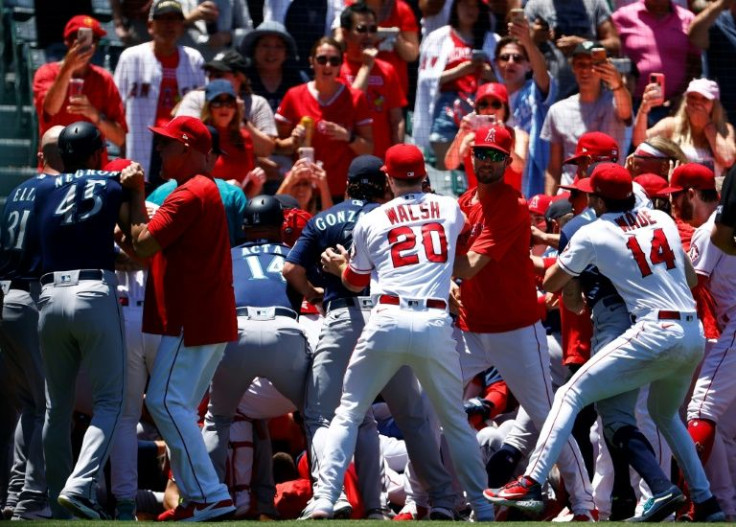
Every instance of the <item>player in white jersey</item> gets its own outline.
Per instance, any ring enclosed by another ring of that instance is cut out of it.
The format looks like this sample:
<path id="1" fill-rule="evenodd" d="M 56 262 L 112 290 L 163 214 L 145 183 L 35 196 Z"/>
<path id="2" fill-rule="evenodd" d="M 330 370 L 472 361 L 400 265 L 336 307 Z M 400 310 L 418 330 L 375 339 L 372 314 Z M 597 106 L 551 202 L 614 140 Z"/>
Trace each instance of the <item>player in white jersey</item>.
<path id="1" fill-rule="evenodd" d="M 728 419 L 726 412 L 736 398 L 736 378 L 733 374 L 736 364 L 736 347 L 734 343 L 736 335 L 736 256 L 729 256 L 712 243 L 710 237 L 717 216 L 718 198 L 713 170 L 699 164 L 689 163 L 677 167 L 673 172 L 669 186 L 660 192 L 671 196 L 673 215 L 696 228 L 692 236 L 689 254 L 692 260 L 700 284 L 710 292 L 714 301 L 716 320 L 720 335 L 716 343 L 708 349 L 699 373 L 687 411 L 688 429 L 704 465 L 708 462 L 716 436 L 716 424 L 723 419 Z M 721 462 L 719 470 L 724 468 Z"/>
<path id="2" fill-rule="evenodd" d="M 358 292 L 370 284 L 375 306 L 354 350 L 344 379 L 342 399 L 330 425 L 325 451 L 327 455 L 321 466 L 315 498 L 303 516 L 315 519 L 331 517 L 341 488 L 344 474 L 355 448 L 357 428 L 377 394 L 402 366 L 409 365 L 426 391 L 443 427 L 458 475 L 479 520 L 493 520 L 493 508 L 481 497 L 486 476 L 477 442 L 462 409 L 462 379 L 459 360 L 452 335 L 452 320 L 448 312 L 448 300 L 457 239 L 464 225 L 464 217 L 454 198 L 422 193 L 422 181 L 427 175 L 421 151 L 411 145 L 401 144 L 388 148 L 384 170 L 396 198 L 360 218 L 353 231 L 353 243 L 349 257 L 343 248 L 329 249 L 323 253 L 322 259 L 325 269 L 341 276 L 345 287 Z"/>
<path id="3" fill-rule="evenodd" d="M 598 220 L 579 229 L 545 277 L 544 290 L 557 291 L 592 264 L 616 286 L 634 320 L 632 327 L 597 353 L 556 393 L 555 400 L 524 475 L 497 491 L 487 490 L 484 495 L 492 502 L 534 511 L 542 508 L 540 481 L 544 481 L 570 433 L 577 413 L 587 404 L 650 384 L 648 403 L 650 415 L 670 446 L 683 471 L 696 507 L 697 521 L 716 521 L 725 518 L 709 488 L 709 484 L 692 442 L 678 414 L 679 407 L 688 390 L 693 372 L 703 355 L 704 337 L 690 288 L 698 282 L 691 262 L 684 253 L 676 225 L 668 215 L 660 211 L 643 209 L 635 210 L 631 176 L 625 168 L 605 163 L 594 170 L 587 193 L 590 206 L 597 212 Z M 651 512 L 671 502 L 683 502 L 679 490 L 669 489 L 665 494 L 653 496 L 644 506 L 644 517 L 651 517 Z"/>

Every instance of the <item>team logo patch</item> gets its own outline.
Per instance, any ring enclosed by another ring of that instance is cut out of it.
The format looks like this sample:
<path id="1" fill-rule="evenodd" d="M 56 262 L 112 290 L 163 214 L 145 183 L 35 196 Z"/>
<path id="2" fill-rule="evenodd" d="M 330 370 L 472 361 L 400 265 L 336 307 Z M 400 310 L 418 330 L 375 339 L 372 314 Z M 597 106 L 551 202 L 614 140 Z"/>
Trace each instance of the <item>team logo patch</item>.
<path id="1" fill-rule="evenodd" d="M 492 128 L 489 129 L 485 138 L 485 142 L 489 142 L 494 143 L 496 142 L 496 129 L 492 127 Z"/>
<path id="2" fill-rule="evenodd" d="M 71 275 L 67 274 L 62 274 L 59 278 L 62 283 L 67 283 L 71 282 Z"/>

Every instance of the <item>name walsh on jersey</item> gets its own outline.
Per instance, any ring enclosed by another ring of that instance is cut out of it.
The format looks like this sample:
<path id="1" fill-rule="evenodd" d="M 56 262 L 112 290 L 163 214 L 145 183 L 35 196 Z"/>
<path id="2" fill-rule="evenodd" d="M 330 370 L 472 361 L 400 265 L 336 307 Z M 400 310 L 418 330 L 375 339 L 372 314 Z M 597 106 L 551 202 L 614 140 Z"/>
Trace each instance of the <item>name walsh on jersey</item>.
<path id="1" fill-rule="evenodd" d="M 391 224 L 401 223 L 431 219 L 439 219 L 440 215 L 439 202 L 433 202 L 418 204 L 399 204 L 393 207 L 386 209 L 385 212 Z"/>

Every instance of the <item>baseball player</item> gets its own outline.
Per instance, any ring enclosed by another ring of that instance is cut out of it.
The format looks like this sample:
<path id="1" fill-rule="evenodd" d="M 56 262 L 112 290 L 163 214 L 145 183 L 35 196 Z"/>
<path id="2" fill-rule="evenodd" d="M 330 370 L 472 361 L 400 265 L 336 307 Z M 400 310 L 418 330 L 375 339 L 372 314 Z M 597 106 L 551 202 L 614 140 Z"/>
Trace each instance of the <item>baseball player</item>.
<path id="1" fill-rule="evenodd" d="M 448 313 L 448 300 L 456 243 L 464 223 L 463 215 L 453 198 L 422 193 L 422 181 L 426 175 L 423 156 L 416 146 L 400 144 L 387 149 L 384 170 L 395 198 L 359 219 L 355 227 L 350 255 L 341 247 L 326 250 L 321 257 L 325 269 L 340 276 L 345 287 L 357 293 L 369 285 L 376 304 L 353 352 L 344 380 L 341 402 L 330 425 L 314 500 L 304 516 L 314 519 L 331 517 L 344 475 L 355 447 L 357 428 L 375 397 L 402 367 L 410 366 L 429 397 L 443 427 L 459 477 L 479 522 L 493 520 L 493 509 L 485 503 L 479 490 L 485 478 L 479 447 L 462 410 L 462 380 L 458 358 L 453 349 L 452 320 Z"/>
<path id="2" fill-rule="evenodd" d="M 50 519 L 51 513 L 46 496 L 47 491 L 42 446 L 42 430 L 46 406 L 43 367 L 39 343 L 37 302 L 40 293 L 41 257 L 38 246 L 29 247 L 34 227 L 33 209 L 37 188 L 47 176 L 58 175 L 63 169 L 58 150 L 58 137 L 64 126 L 54 126 L 45 133 L 41 142 L 42 175 L 25 181 L 9 193 L 0 223 L 0 276 L 3 296 L 2 313 L 0 320 L 0 345 L 9 372 L 18 388 L 17 396 L 22 406 L 15 439 L 15 455 L 8 492 L 13 495 L 14 517 L 18 519 Z"/>
<path id="3" fill-rule="evenodd" d="M 42 179 L 37 187 L 33 211 L 38 229 L 35 243 L 39 244 L 44 273 L 41 277 L 39 332 L 46 377 L 47 407 L 43 439 L 50 499 L 58 502 L 78 517 L 90 519 L 108 519 L 96 501 L 96 482 L 109 454 L 112 437 L 121 413 L 125 375 L 125 360 L 123 330 L 117 295 L 114 268 L 113 234 L 116 222 L 125 231 L 129 230 L 125 216 L 122 187 L 117 180 L 119 173 L 98 172 L 105 147 L 101 132 L 89 122 L 76 122 L 64 128 L 59 137 L 59 146 L 66 173 Z M 72 471 L 72 454 L 69 437 L 74 401 L 75 380 L 81 366 L 88 372 L 93 395 L 93 417 L 84 437 L 78 460 Z M 141 172 L 137 164 L 126 169 L 129 174 Z"/>
<path id="4" fill-rule="evenodd" d="M 718 197 L 714 173 L 707 167 L 694 163 L 688 163 L 677 167 L 673 172 L 669 186 L 660 193 L 670 195 L 672 210 L 676 217 L 696 228 L 692 238 L 689 252 L 699 281 L 711 294 L 715 302 L 715 308 L 720 336 L 716 344 L 708 349 L 695 384 L 692 397 L 687 408 L 688 429 L 704 465 L 708 462 L 715 440 L 718 422 L 725 416 L 725 412 L 736 398 L 736 380 L 733 375 L 736 359 L 734 351 L 734 336 L 736 332 L 736 257 L 727 255 L 712 243 L 709 237 L 717 217 Z"/>
<path id="5" fill-rule="evenodd" d="M 468 218 L 469 227 L 461 239 L 454 271 L 456 277 L 463 279 L 460 288 L 461 307 L 458 322 L 458 344 L 464 382 L 469 382 L 477 374 L 491 366 L 495 366 L 522 407 L 518 420 L 530 420 L 535 426 L 526 427 L 527 435 L 537 433 L 548 413 L 553 399 L 546 334 L 539 320 L 535 277 L 529 253 L 531 226 L 527 204 L 520 194 L 502 180 L 503 174 L 510 160 L 511 137 L 506 127 L 493 125 L 480 128 L 475 132 L 473 154 L 478 187 L 467 192 L 459 199 L 459 205 Z M 573 513 L 582 521 L 590 521 L 594 506 L 590 484 L 580 452 L 575 441 L 569 440 L 558 465 L 571 498 Z M 519 441 L 511 446 L 514 451 L 502 447 L 493 457 L 509 457 L 512 468 L 519 460 L 526 446 Z M 489 303 L 489 298 L 506 300 Z"/>
<path id="6" fill-rule="evenodd" d="M 256 377 L 266 378 L 298 408 L 302 408 L 306 377 L 310 362 L 309 350 L 304 333 L 297 321 L 302 297 L 288 285 L 281 272 L 289 248 L 281 242 L 281 227 L 283 223 L 283 213 L 280 202 L 273 196 L 254 197 L 245 208 L 246 242 L 232 249 L 233 278 L 238 318 L 239 341 L 228 344 L 211 384 L 209 405 L 202 432 L 207 449 L 220 479 L 224 482 L 230 427 L 239 402 Z M 248 509 L 236 512 L 236 517 L 247 513 Z"/>
<path id="7" fill-rule="evenodd" d="M 695 503 L 697 521 L 722 521 L 725 517 L 710 491 L 708 482 L 693 445 L 678 415 L 678 408 L 689 387 L 692 374 L 703 354 L 704 338 L 690 289 L 697 281 L 692 265 L 684 253 L 674 221 L 660 210 L 634 209 L 633 179 L 627 170 L 617 165 L 604 164 L 592 173 L 589 201 L 599 219 L 581 228 L 545 275 L 544 288 L 548 291 L 557 291 L 592 264 L 615 285 L 635 321 L 630 329 L 599 351 L 556 393 L 553 407 L 541 431 L 537 445 L 524 475 L 497 491 L 485 490 L 485 496 L 492 502 L 533 511 L 542 509 L 541 486 L 570 433 L 577 412 L 586 405 L 651 383 L 648 403 L 650 415 L 665 437 L 685 474 Z M 662 496 L 656 494 L 643 506 L 645 514 L 670 502 L 681 501 L 682 495 L 669 490 Z"/>
<path id="8" fill-rule="evenodd" d="M 372 303 L 371 298 L 358 296 L 342 284 L 340 279 L 330 274 L 323 274 L 317 266 L 321 252 L 338 244 L 349 248 L 355 223 L 361 216 L 376 207 L 385 194 L 385 176 L 381 169 L 382 161 L 374 156 L 359 156 L 350 165 L 348 176 L 348 199 L 311 219 L 287 259 L 283 275 L 310 300 L 319 299 L 326 312 L 326 316 L 307 383 L 304 417 L 311 443 L 312 473 L 315 483 L 324 458 L 326 435 L 342 392 L 342 379 Z M 422 461 L 411 466 L 419 478 L 427 484 L 435 515 L 452 517 L 454 498 L 450 476 L 442 466 L 439 455 L 439 444 L 427 439 L 435 436 L 427 414 L 429 410 L 413 375 L 409 368 L 403 368 L 383 387 L 382 394 L 405 437 L 410 458 Z M 369 414 L 359 429 L 359 446 L 356 453 L 360 490 L 370 517 L 383 518 L 385 513 L 380 496 L 379 444 L 373 416 Z M 306 277 L 315 273 L 324 284 L 324 296 L 320 298 L 317 290 Z M 341 499 L 334 513 L 344 515 L 344 504 Z"/>
<path id="9" fill-rule="evenodd" d="M 208 174 L 212 145 L 210 133 L 200 119 L 179 116 L 161 127 L 153 127 L 162 161 L 162 175 L 177 180 L 178 186 L 166 199 L 149 222 L 146 210 L 143 173 L 121 178 L 123 185 L 131 190 L 131 241 L 138 257 L 152 257 L 143 312 L 143 332 L 162 335 L 146 394 L 146 404 L 170 451 L 171 467 L 183 501 L 174 510 L 173 519 L 181 521 L 204 521 L 229 515 L 235 510 L 226 486 L 220 481 L 209 457 L 196 418 L 196 409 L 207 389 L 227 343 L 238 338 L 228 231 L 224 207 L 215 182 Z"/>

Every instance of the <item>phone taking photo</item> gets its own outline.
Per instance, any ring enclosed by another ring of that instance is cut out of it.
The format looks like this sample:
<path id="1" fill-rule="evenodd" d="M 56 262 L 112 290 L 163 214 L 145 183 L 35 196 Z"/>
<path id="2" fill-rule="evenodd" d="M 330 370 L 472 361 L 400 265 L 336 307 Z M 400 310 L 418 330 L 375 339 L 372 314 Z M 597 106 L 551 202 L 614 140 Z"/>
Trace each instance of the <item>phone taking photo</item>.
<path id="1" fill-rule="evenodd" d="M 523 24 L 525 18 L 524 9 L 520 8 L 514 8 L 509 11 L 509 19 L 512 23 L 519 24 Z"/>
<path id="2" fill-rule="evenodd" d="M 78 29 L 77 34 L 77 41 L 81 48 L 85 51 L 91 48 L 93 41 L 93 32 L 92 28 L 83 27 Z"/>
<path id="3" fill-rule="evenodd" d="M 649 83 L 657 84 L 659 91 L 659 97 L 651 102 L 655 105 L 660 105 L 664 103 L 665 85 L 665 75 L 662 73 L 650 73 Z"/>

